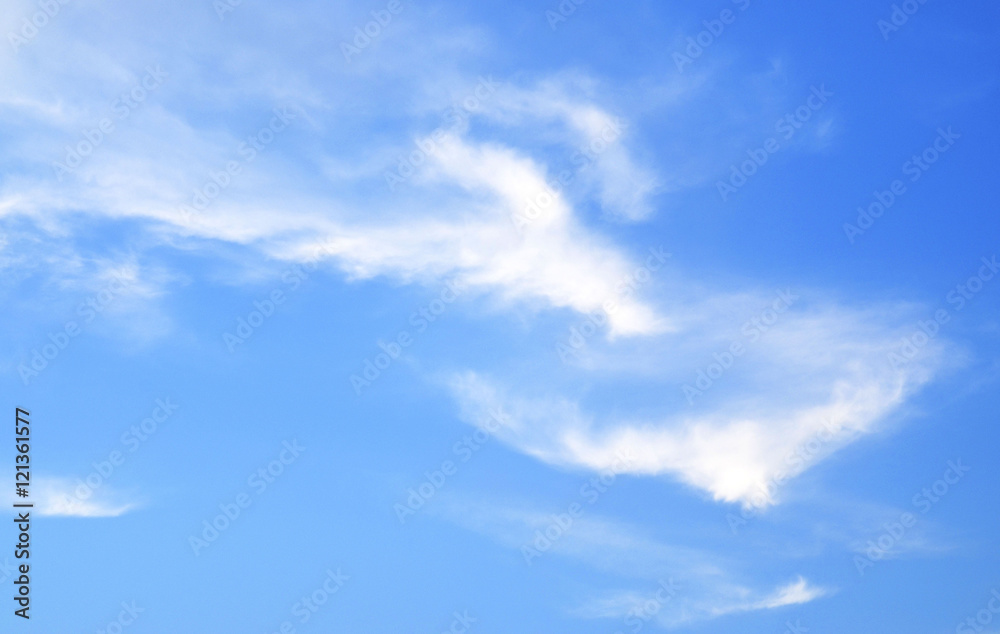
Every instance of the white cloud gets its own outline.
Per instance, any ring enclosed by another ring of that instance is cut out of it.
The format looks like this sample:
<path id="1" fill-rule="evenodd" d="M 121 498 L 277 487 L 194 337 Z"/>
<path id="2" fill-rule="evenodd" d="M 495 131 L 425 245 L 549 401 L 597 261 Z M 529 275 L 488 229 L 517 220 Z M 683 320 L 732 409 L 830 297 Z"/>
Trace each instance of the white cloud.
<path id="1" fill-rule="evenodd" d="M 611 360 L 607 365 L 585 366 L 587 381 L 613 383 L 626 373 L 628 364 L 656 366 L 633 390 L 648 390 L 652 384 L 661 386 L 664 414 L 629 417 L 628 400 L 614 405 L 612 414 L 590 413 L 572 396 L 554 396 L 550 383 L 539 391 L 535 375 L 502 382 L 470 371 L 453 376 L 451 387 L 466 420 L 472 422 L 493 408 L 504 407 L 516 422 L 500 430 L 499 437 L 514 448 L 552 464 L 598 470 L 611 468 L 623 452 L 633 457 L 625 471 L 645 475 L 666 475 L 711 494 L 715 500 L 765 506 L 777 502 L 777 491 L 786 482 L 845 445 L 876 430 L 909 396 L 932 376 L 943 348 L 942 342 L 930 342 L 915 359 L 894 368 L 887 355 L 897 349 L 903 331 L 883 324 L 895 318 L 826 307 L 814 307 L 800 311 L 789 310 L 766 338 L 731 364 L 730 375 L 724 375 L 691 406 L 681 396 L 683 383 L 694 383 L 695 371 L 718 350 L 727 350 L 731 344 L 719 334 L 718 317 L 693 310 L 693 318 L 678 322 L 678 330 L 624 349 L 608 343 L 596 357 Z"/>
<path id="2" fill-rule="evenodd" d="M 444 187 L 458 185 L 464 195 L 444 202 L 437 218 L 424 215 L 386 225 L 340 225 L 330 230 L 326 243 L 333 259 L 354 277 L 366 278 L 384 274 L 409 280 L 455 278 L 475 290 L 492 293 L 512 303 L 543 299 L 548 306 L 572 309 L 582 313 L 600 311 L 607 301 L 616 301 L 618 307 L 609 318 L 611 335 L 647 334 L 668 329 L 668 325 L 647 305 L 635 298 L 621 297 L 617 285 L 637 267 L 624 253 L 579 223 L 567 201 L 558 193 L 542 215 L 518 232 L 510 217 L 521 212 L 526 201 L 545 189 L 544 169 L 510 148 L 490 143 L 475 143 L 451 134 L 443 140 L 434 157 L 434 165 L 427 177 Z M 272 250 L 275 255 L 303 260 L 316 246 L 311 242 L 299 242 Z"/>
<path id="3" fill-rule="evenodd" d="M 605 142 L 608 126 L 624 125 L 577 86 L 587 80 L 541 82 L 533 90 L 511 86 L 504 97 L 488 98 L 472 117 L 503 117 L 510 127 L 491 134 L 459 128 L 450 131 L 402 192 L 386 192 L 382 172 L 395 167 L 396 153 L 391 145 L 363 150 L 385 161 L 372 181 L 358 182 L 359 174 L 330 169 L 331 165 L 355 162 L 354 147 L 337 157 L 312 143 L 338 122 L 317 95 L 318 90 L 298 73 L 295 88 L 282 91 L 283 102 L 304 105 L 291 129 L 251 163 L 241 163 L 242 171 L 205 210 L 187 218 L 178 210 L 236 155 L 235 148 L 269 117 L 272 105 L 242 105 L 229 128 L 205 127 L 170 101 L 182 85 L 206 84 L 197 69 L 178 59 L 163 61 L 168 77 L 125 120 L 116 120 L 109 103 L 143 74 L 109 59 L 94 63 L 87 82 L 65 81 L 58 72 L 30 73 L 52 63 L 50 48 L 36 46 L 11 79 L 10 94 L 0 106 L 0 120 L 19 121 L 44 101 L 53 115 L 34 123 L 16 141 L 24 172 L 5 181 L 0 197 L 1 218 L 26 217 L 51 233 L 70 231 L 96 219 L 141 220 L 172 241 L 178 236 L 251 245 L 270 257 L 301 259 L 322 239 L 333 245 L 331 262 L 354 277 L 388 276 L 405 282 L 435 282 L 443 277 L 460 279 L 472 288 L 510 303 L 594 311 L 617 297 L 615 287 L 635 266 L 626 252 L 588 227 L 574 207 L 576 197 L 584 196 L 591 178 L 609 213 L 636 219 L 647 214 L 652 174 L 632 158 L 621 133 Z M 605 149 L 568 191 L 558 192 L 542 215 L 518 231 L 511 220 L 555 178 L 550 166 L 536 158 L 547 149 L 568 155 L 579 144 L 599 141 Z M 620 308 L 609 321 L 611 336 L 663 331 L 669 325 L 644 301 L 634 297 L 619 300 Z M 71 174 L 54 183 L 52 163 L 64 161 L 65 147 L 82 140 L 80 129 L 92 129 L 101 117 L 112 117 L 116 127 Z M 81 17 L 67 11 L 50 35 L 59 37 L 61 54 L 75 60 L 101 55 L 73 37 L 70 26 Z M 333 184 L 304 177 L 301 157 L 314 156 L 318 171 L 345 178 Z M 64 103 L 74 103 L 75 111 L 65 112 Z M 232 64 L 245 63 L 246 50 Z M 404 130 L 400 139 L 413 150 Z M 451 83 L 468 84 L 461 75 Z"/>
<path id="4" fill-rule="evenodd" d="M 807 580 L 800 576 L 796 581 L 775 590 L 772 594 L 757 601 L 727 610 L 724 612 L 772 609 L 807 603 L 825 595 L 829 591 L 811 585 Z"/>
<path id="5" fill-rule="evenodd" d="M 648 198 L 661 186 L 654 172 L 634 159 L 624 143 L 630 132 L 630 123 L 596 105 L 596 95 L 602 88 L 592 79 L 580 74 L 563 74 L 541 81 L 531 89 L 514 87 L 501 92 L 496 98 L 486 102 L 482 114 L 507 122 L 529 127 L 541 119 L 551 128 L 553 122 L 567 127 L 570 133 L 564 142 L 570 147 L 571 177 L 581 178 L 595 186 L 598 200 L 609 214 L 631 222 L 641 220 L 653 213 Z"/>
<path id="6" fill-rule="evenodd" d="M 124 503 L 116 499 L 122 497 L 117 493 L 108 489 L 106 485 L 81 496 L 77 496 L 78 484 L 68 478 L 38 478 L 32 485 L 30 501 L 34 504 L 34 509 L 37 514 L 44 516 L 83 517 L 116 517 L 136 508 L 137 504 L 133 502 Z"/>
<path id="7" fill-rule="evenodd" d="M 470 114 L 474 121 L 435 139 L 437 146 L 403 191 L 388 192 L 381 174 L 330 168 L 352 163 L 356 154 L 384 158 L 383 170 L 395 167 L 395 153 L 436 128 L 398 104 L 440 89 L 474 86 L 476 73 L 460 72 L 460 65 L 425 65 L 412 77 L 413 60 L 393 56 L 388 68 L 377 63 L 374 48 L 347 71 L 306 63 L 294 52 L 242 44 L 230 51 L 225 40 L 202 54 L 233 74 L 210 72 L 178 54 L 161 61 L 169 76 L 67 179 L 53 183 L 52 164 L 109 110 L 110 102 L 142 76 L 143 63 L 128 64 L 131 37 L 157 35 L 146 22 L 117 32 L 99 49 L 80 37 L 79 23 L 94 18 L 67 7 L 17 62 L 5 51 L 0 62 L 13 68 L 0 116 L 12 131 L 10 156 L 22 169 L 4 181 L 0 196 L 0 220 L 29 219 L 51 235 L 72 233 L 91 221 L 137 221 L 170 244 L 196 249 L 209 240 L 252 247 L 269 258 L 311 260 L 317 242 L 327 243 L 330 263 L 355 278 L 389 277 L 407 283 L 462 282 L 476 294 L 487 294 L 509 308 L 559 308 L 589 314 L 616 300 L 606 332 L 617 347 L 600 347 L 588 361 L 599 382 L 621 367 L 620 376 L 634 376 L 639 365 L 658 366 L 653 379 L 676 395 L 679 377 L 727 342 L 719 318 L 733 302 L 730 289 L 706 289 L 693 300 L 694 282 L 680 279 L 654 302 L 654 287 L 622 298 L 618 284 L 637 267 L 628 251 L 607 238 L 582 210 L 595 198 L 608 213 L 633 221 L 646 217 L 660 177 L 634 157 L 637 137 L 602 98 L 606 88 L 583 74 L 558 74 L 532 82 L 512 81 Z M 794 476 L 809 465 L 784 465 L 787 456 L 833 421 L 846 432 L 823 448 L 824 455 L 876 426 L 930 376 L 931 363 L 915 362 L 899 372 L 886 369 L 885 354 L 894 341 L 894 316 L 832 308 L 797 315 L 746 365 L 757 372 L 738 399 L 717 388 L 710 404 L 680 411 L 668 398 L 661 415 L 588 412 L 572 396 L 522 395 L 473 374 L 455 384 L 458 397 L 470 408 L 489 406 L 483 399 L 514 407 L 524 423 L 504 433 L 508 444 L 550 463 L 602 470 L 624 449 L 636 455 L 635 474 L 668 474 L 723 501 L 749 503 L 760 485 L 778 475 Z M 201 212 L 187 219 L 178 210 L 235 156 L 238 144 L 268 120 L 272 106 L 299 103 L 298 119 Z M 518 228 L 511 219 L 542 194 L 580 145 L 604 148 L 537 216 Z M 353 124 L 371 131 L 388 127 L 389 137 L 354 133 Z M 476 38 L 463 35 L 450 50 L 463 52 Z M 621 335 L 640 340 L 645 350 L 623 347 Z M 357 104 L 339 111 L 348 93 Z"/>

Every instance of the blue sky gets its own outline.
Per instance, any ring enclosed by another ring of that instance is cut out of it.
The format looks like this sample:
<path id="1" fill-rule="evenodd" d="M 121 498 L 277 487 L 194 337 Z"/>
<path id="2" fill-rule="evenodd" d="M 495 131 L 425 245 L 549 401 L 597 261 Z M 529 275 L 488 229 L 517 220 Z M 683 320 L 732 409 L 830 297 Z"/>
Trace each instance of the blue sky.
<path id="1" fill-rule="evenodd" d="M 170 3 L 8 1 L 1 16 L 0 265 L 3 275 L 2 403 L 31 411 L 34 438 L 32 622 L 2 618 L 38 632 L 875 632 L 1000 632 L 997 427 L 1000 338 L 996 216 L 998 7 L 989 2 L 851 2 L 820 6 L 757 2 L 501 3 L 179 1 Z M 0 554 L 0 579 L 12 584 L 13 550 Z"/>

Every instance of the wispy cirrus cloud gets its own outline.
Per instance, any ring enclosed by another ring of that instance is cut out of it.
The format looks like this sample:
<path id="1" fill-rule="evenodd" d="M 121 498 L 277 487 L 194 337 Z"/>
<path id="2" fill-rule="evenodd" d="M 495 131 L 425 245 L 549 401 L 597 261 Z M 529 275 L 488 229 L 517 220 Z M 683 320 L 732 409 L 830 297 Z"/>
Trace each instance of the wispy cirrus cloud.
<path id="1" fill-rule="evenodd" d="M 558 557 L 569 558 L 627 581 L 618 583 L 629 588 L 594 590 L 568 611 L 572 616 L 588 619 L 619 619 L 640 613 L 663 628 L 673 628 L 687 623 L 710 620 L 732 614 L 775 609 L 808 603 L 828 595 L 833 590 L 815 585 L 802 576 L 769 590 L 751 582 L 727 560 L 707 550 L 662 542 L 629 524 L 597 515 L 586 514 L 577 517 L 554 539 L 546 552 Z M 450 496 L 442 514 L 453 522 L 490 537 L 511 549 L 522 549 L 555 521 L 550 513 L 478 500 L 472 501 Z M 658 593 L 656 611 L 646 614 L 650 600 L 661 586 L 668 594 Z"/>
<path id="2" fill-rule="evenodd" d="M 731 588 L 728 596 L 685 597 L 681 589 L 667 601 L 655 606 L 655 611 L 650 610 L 651 596 L 655 596 L 648 589 L 645 594 L 637 590 L 614 592 L 589 599 L 586 605 L 574 610 L 573 614 L 584 618 L 597 619 L 629 619 L 633 622 L 651 620 L 662 629 L 672 629 L 695 622 L 707 621 L 726 616 L 743 613 L 777 609 L 809 603 L 832 593 L 829 589 L 816 586 L 800 576 L 796 580 L 767 592 L 754 591 L 744 587 Z"/>
<path id="3" fill-rule="evenodd" d="M 88 82 L 66 81 L 61 73 L 30 73 L 31 66 L 48 66 L 56 54 L 79 60 L 94 54 L 68 27 L 88 17 L 67 11 L 58 30 L 60 48 L 35 47 L 11 78 L 10 96 L 0 108 L 0 118 L 13 122 L 38 111 L 39 104 L 74 103 L 73 111 L 35 121 L 15 143 L 23 142 L 18 177 L 8 177 L 0 188 L 0 206 L 5 220 L 28 219 L 49 235 L 83 229 L 91 219 L 146 222 L 151 233 L 171 241 L 220 241 L 253 247 L 266 257 L 295 260 L 321 240 L 331 244 L 329 263 L 355 278 L 388 277 L 408 283 L 456 279 L 507 304 L 532 304 L 585 312 L 599 309 L 632 266 L 629 253 L 600 234 L 575 211 L 576 198 L 594 186 L 608 213 L 636 219 L 648 214 L 653 172 L 633 159 L 622 131 L 607 137 L 607 126 L 625 126 L 627 122 L 598 103 L 585 78 L 506 85 L 467 115 L 502 127 L 489 134 L 482 125 L 459 126 L 440 139 L 405 194 L 385 191 L 382 172 L 394 164 L 398 141 L 373 142 L 364 152 L 385 160 L 367 180 L 355 174 L 331 182 L 304 178 L 300 156 L 310 155 L 317 169 L 332 177 L 329 166 L 345 159 L 315 141 L 334 131 L 338 118 L 323 102 L 318 69 L 300 70 L 295 86 L 282 90 L 280 103 L 254 94 L 220 125 L 178 105 L 186 87 L 206 84 L 198 68 L 176 59 L 162 60 L 163 83 L 123 120 L 114 117 L 113 100 L 142 78 L 142 70 L 106 60 L 86 72 Z M 567 191 L 550 191 L 556 175 L 543 157 L 595 142 L 600 148 Z M 667 325 L 645 302 L 629 297 L 611 321 L 611 334 L 631 335 L 661 331 Z M 241 160 L 236 149 L 264 123 L 274 106 L 288 107 L 294 122 L 252 160 Z M 235 157 L 239 168 L 196 214 L 180 211 L 191 204 L 192 191 L 206 191 Z M 545 191 L 554 201 L 520 232 L 510 218 Z M 52 168 L 81 143 L 88 148 L 80 165 L 56 179 Z M 466 78 L 445 72 L 426 81 L 466 84 Z M 418 138 L 434 129 L 406 124 L 402 135 Z M 114 131 L 94 133 L 103 119 L 113 120 Z M 350 83 L 357 68 L 338 79 Z M 516 141 L 535 138 L 529 147 Z M 419 96 L 425 85 L 409 89 Z M 646 186 L 632 187 L 637 176 Z"/>

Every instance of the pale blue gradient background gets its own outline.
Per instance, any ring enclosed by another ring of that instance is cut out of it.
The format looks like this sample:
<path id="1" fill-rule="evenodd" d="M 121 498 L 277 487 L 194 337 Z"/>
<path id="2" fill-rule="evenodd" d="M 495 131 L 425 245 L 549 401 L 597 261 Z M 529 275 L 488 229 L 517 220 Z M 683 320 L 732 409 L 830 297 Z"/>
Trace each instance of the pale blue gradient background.
<path id="1" fill-rule="evenodd" d="M 437 297 L 447 277 L 413 285 L 389 276 L 360 279 L 329 264 L 312 274 L 233 355 L 221 336 L 275 287 L 290 264 L 224 239 L 178 239 L 149 217 L 102 215 L 100 201 L 81 197 L 77 209 L 19 195 L 33 179 L 51 179 L 50 160 L 77 137 L 57 131 L 46 118 L 72 117 L 74 102 L 49 94 L 65 111 L 29 115 L 11 98 L 0 106 L 3 207 L 2 406 L 31 410 L 36 477 L 84 478 L 163 397 L 181 406 L 108 480 L 106 491 L 137 507 L 117 517 L 37 517 L 33 526 L 33 619 L 25 626 L 5 607 L 4 629 L 46 632 L 99 632 L 131 601 L 146 609 L 125 632 L 275 632 L 286 619 L 301 632 L 443 632 L 462 610 L 477 618 L 469 632 L 632 632 L 620 616 L 588 616 L 582 608 L 619 592 L 654 594 L 659 579 L 674 578 L 684 596 L 704 606 L 728 583 L 754 588 L 752 601 L 802 576 L 827 594 L 801 604 L 686 620 L 678 631 L 780 633 L 797 620 L 811 632 L 949 632 L 985 606 L 1000 580 L 998 385 L 1000 282 L 992 281 L 941 330 L 950 345 L 941 372 L 879 427 L 788 483 L 778 504 L 733 535 L 725 518 L 740 508 L 665 476 L 620 476 L 584 517 L 631 528 L 642 569 L 581 538 L 526 565 L 518 548 L 534 530 L 504 536 L 479 505 L 563 513 L 593 471 L 543 462 L 493 438 L 403 525 L 392 509 L 472 431 L 443 382 L 462 369 L 527 375 L 538 389 L 586 390 L 589 405 L 602 411 L 644 413 L 685 406 L 678 387 L 706 363 L 685 364 L 678 381 L 574 373 L 559 362 L 553 347 L 582 316 L 567 308 L 512 302 L 478 290 L 461 297 L 358 398 L 347 379 L 404 327 L 411 313 Z M 253 183 L 278 197 L 290 191 L 305 201 L 332 195 L 374 215 L 404 214 L 424 193 L 410 183 L 386 199 L 380 168 L 368 179 L 336 181 L 325 170 L 377 160 L 384 145 L 410 150 L 409 138 L 440 126 L 450 87 L 486 75 L 516 84 L 568 71 L 596 79 L 601 106 L 629 120 L 632 154 L 665 185 L 648 196 L 652 214 L 640 224 L 616 222 L 589 196 L 577 208 L 585 225 L 634 258 L 661 244 L 687 277 L 707 286 L 817 289 L 854 307 L 900 301 L 921 319 L 948 305 L 944 297 L 998 251 L 997 108 L 1000 8 L 989 2 L 929 2 L 886 42 L 875 24 L 891 12 L 890 3 L 852 2 L 821 5 L 754 3 L 680 76 L 670 56 L 727 3 L 586 2 L 553 32 L 543 3 L 408 4 L 372 46 L 347 65 L 338 48 L 380 3 L 244 2 L 220 22 L 209 1 L 145 4 L 72 2 L 15 55 L 5 50 L 4 68 L 50 69 L 71 34 L 141 77 L 144 65 L 161 63 L 172 75 L 135 115 L 181 119 L 203 138 L 241 139 L 261 126 L 273 106 L 295 102 L 303 114 L 261 157 L 274 181 Z M 114 303 L 25 387 L 17 368 L 99 288 L 104 261 L 130 261 L 142 272 L 143 290 Z M 726 203 L 714 185 L 820 83 L 835 94 L 821 112 L 825 128 L 809 125 Z M 896 553 L 859 576 L 852 561 L 857 551 L 957 458 L 973 468 L 920 522 Z M 841 226 L 900 174 L 902 164 L 948 126 L 963 135 L 951 150 L 852 246 Z M 294 438 L 307 449 L 197 558 L 187 540 Z M 306 624 L 292 616 L 292 606 L 338 567 L 351 578 Z M 478 120 L 468 134 L 530 146 L 531 135 Z M 123 155 L 154 157 L 124 123 L 108 143 Z M 532 156 L 556 169 L 565 155 L 541 146 Z M 12 2 L 12 25 L 38 9 Z M 710 565 L 726 571 L 709 584 L 696 570 Z M 132 80 L 114 76 L 104 102 Z M 81 120 L 103 116 L 98 98 Z M 461 54 L 433 42 L 462 41 Z M 245 181 L 224 194 L 243 200 Z M 133 129 L 156 130 L 158 118 Z M 663 631 L 655 618 L 642 631 Z"/>

